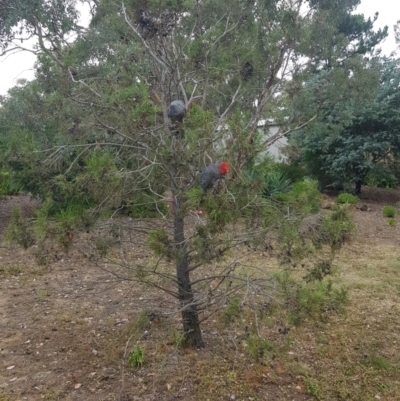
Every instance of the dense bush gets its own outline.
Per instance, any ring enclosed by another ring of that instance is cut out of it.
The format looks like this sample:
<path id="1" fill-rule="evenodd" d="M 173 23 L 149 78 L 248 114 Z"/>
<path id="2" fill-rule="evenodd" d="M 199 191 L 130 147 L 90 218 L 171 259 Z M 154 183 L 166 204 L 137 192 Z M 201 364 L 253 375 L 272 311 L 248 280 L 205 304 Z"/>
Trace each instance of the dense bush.
<path id="1" fill-rule="evenodd" d="M 319 210 L 320 206 L 320 193 L 318 189 L 318 181 L 306 179 L 299 182 L 294 183 L 290 192 L 288 192 L 286 198 L 289 203 L 291 203 L 303 213 L 315 213 Z"/>
<path id="2" fill-rule="evenodd" d="M 304 180 L 306 175 L 306 171 L 304 167 L 303 167 L 297 162 L 288 163 L 280 162 L 281 163 L 276 163 L 275 166 L 276 170 L 280 172 L 286 177 L 294 183 L 297 182 L 302 181 Z"/>
<path id="3" fill-rule="evenodd" d="M 384 206 L 383 209 L 383 215 L 388 218 L 393 218 L 396 214 L 396 209 L 392 206 Z"/>
<path id="4" fill-rule="evenodd" d="M 348 193 L 342 193 L 337 196 L 336 201 L 337 204 L 356 204 L 359 200 L 360 199 L 356 196 L 352 194 Z"/>
<path id="5" fill-rule="evenodd" d="M 389 169 L 382 165 L 376 163 L 372 168 L 366 176 L 363 183 L 372 187 L 387 188 L 396 188 L 398 181 L 395 175 Z"/>

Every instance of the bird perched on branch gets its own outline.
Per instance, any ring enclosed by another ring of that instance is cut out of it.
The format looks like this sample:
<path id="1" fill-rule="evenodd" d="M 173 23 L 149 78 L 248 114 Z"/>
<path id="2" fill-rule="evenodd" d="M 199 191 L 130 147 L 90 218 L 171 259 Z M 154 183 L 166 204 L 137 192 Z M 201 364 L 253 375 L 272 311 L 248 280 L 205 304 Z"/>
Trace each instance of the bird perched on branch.
<path id="1" fill-rule="evenodd" d="M 217 181 L 223 177 L 228 173 L 230 168 L 230 164 L 224 161 L 219 163 L 218 161 L 203 169 L 200 178 L 200 185 L 205 191 L 209 189 L 213 188 Z"/>
<path id="2" fill-rule="evenodd" d="M 178 122 L 182 122 L 184 117 L 186 113 L 186 109 L 185 104 L 183 101 L 179 100 L 175 100 L 170 103 L 170 104 L 167 111 L 168 116 L 173 123 Z"/>

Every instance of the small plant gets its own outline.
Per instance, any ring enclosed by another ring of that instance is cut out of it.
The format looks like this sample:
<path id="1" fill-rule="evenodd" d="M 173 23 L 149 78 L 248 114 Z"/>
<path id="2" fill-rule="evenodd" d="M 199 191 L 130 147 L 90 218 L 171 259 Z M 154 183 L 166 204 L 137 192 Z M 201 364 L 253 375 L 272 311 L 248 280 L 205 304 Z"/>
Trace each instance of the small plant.
<path id="1" fill-rule="evenodd" d="M 314 382 L 310 379 L 307 379 L 305 385 L 306 383 L 306 392 L 307 394 L 312 396 L 319 400 L 321 399 L 321 390 L 319 386 Z"/>
<path id="2" fill-rule="evenodd" d="M 307 282 L 317 281 L 321 281 L 323 280 L 325 276 L 333 274 L 332 273 L 332 263 L 329 259 L 328 261 L 321 261 L 314 264 L 309 270 L 307 274 L 302 278 Z"/>
<path id="3" fill-rule="evenodd" d="M 337 204 L 356 204 L 359 200 L 360 199 L 356 196 L 352 194 L 348 193 L 342 193 L 337 196 L 336 201 Z"/>
<path id="4" fill-rule="evenodd" d="M 272 351 L 273 349 L 269 342 L 260 337 L 256 335 L 251 335 L 253 336 L 250 336 L 246 339 L 247 351 L 250 357 L 256 361 L 257 362 L 264 356 L 266 351 Z"/>
<path id="5" fill-rule="evenodd" d="M 48 293 L 47 290 L 38 290 L 37 293 L 38 298 L 42 301 L 43 301 L 48 297 Z"/>
<path id="6" fill-rule="evenodd" d="M 16 243 L 21 246 L 25 249 L 27 249 L 34 244 L 34 238 L 33 231 L 28 222 L 26 218 L 23 217 L 19 208 L 14 207 L 10 221 L 9 225 L 7 227 L 5 235 L 5 239 L 12 243 Z"/>
<path id="7" fill-rule="evenodd" d="M 173 333 L 174 343 L 176 347 L 180 347 L 180 346 L 184 345 L 185 341 L 185 336 L 183 332 L 178 330 L 174 330 Z"/>
<path id="8" fill-rule="evenodd" d="M 232 298 L 226 307 L 223 311 L 222 318 L 224 324 L 228 325 L 232 322 L 238 317 L 240 316 L 241 311 L 241 307 L 239 298 L 235 297 L 236 298 Z"/>
<path id="9" fill-rule="evenodd" d="M 389 218 L 388 220 L 388 224 L 393 227 L 397 225 L 397 222 L 395 218 Z"/>
<path id="10" fill-rule="evenodd" d="M 383 207 L 383 215 L 388 218 L 394 218 L 394 217 L 396 214 L 396 209 L 392 206 L 388 206 L 388 205 Z"/>
<path id="11" fill-rule="evenodd" d="M 9 265 L 11 266 L 0 265 L 0 273 L 3 272 L 4 272 L 5 275 L 13 276 L 17 276 L 18 275 L 23 271 L 24 267 L 21 265 Z"/>
<path id="12" fill-rule="evenodd" d="M 287 178 L 283 172 L 279 171 L 270 171 L 265 175 L 264 179 L 264 183 L 263 196 L 268 197 L 276 194 L 288 192 L 291 184 L 291 180 Z"/>
<path id="13" fill-rule="evenodd" d="M 388 361 L 388 359 L 380 355 L 371 355 L 364 361 L 364 365 L 365 364 L 372 367 L 377 370 L 388 370 L 392 368 L 392 364 Z"/>
<path id="14" fill-rule="evenodd" d="M 143 348 L 139 345 L 137 345 L 129 352 L 128 361 L 129 366 L 137 368 L 143 366 L 143 365 L 145 361 Z"/>
<path id="15" fill-rule="evenodd" d="M 314 281 L 314 283 L 310 283 L 302 288 L 298 288 L 296 296 L 292 298 L 290 310 L 290 323 L 297 326 L 301 324 L 305 317 L 312 317 L 318 319 L 324 317 L 324 313 L 331 311 L 335 311 L 338 313 L 343 313 L 349 301 L 347 288 L 342 287 L 339 289 L 333 288 L 332 282 Z"/>
<path id="16" fill-rule="evenodd" d="M 328 216 L 324 218 L 322 225 L 321 237 L 316 240 L 323 244 L 329 244 L 333 250 L 338 250 L 346 242 L 350 241 L 355 231 L 355 225 L 353 216 L 349 210 L 345 205 L 335 205 L 332 209 L 332 213 Z"/>

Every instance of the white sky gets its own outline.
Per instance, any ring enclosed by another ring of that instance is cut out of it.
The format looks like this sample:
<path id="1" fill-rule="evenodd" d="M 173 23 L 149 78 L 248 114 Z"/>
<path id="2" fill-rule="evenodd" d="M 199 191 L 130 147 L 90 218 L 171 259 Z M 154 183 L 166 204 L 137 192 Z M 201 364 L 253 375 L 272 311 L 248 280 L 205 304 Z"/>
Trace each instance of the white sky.
<path id="1" fill-rule="evenodd" d="M 381 45 L 384 54 L 387 55 L 396 50 L 396 45 L 394 40 L 393 27 L 397 20 L 400 20 L 400 0 L 361 0 L 361 3 L 356 12 L 362 13 L 367 17 L 373 17 L 375 12 L 379 11 L 379 17 L 375 25 L 376 28 L 382 27 L 388 24 L 389 30 L 389 36 Z M 32 53 L 26 52 L 21 52 L 7 56 L 0 57 L 0 95 L 6 94 L 8 89 L 16 85 L 18 79 L 24 78 L 29 80 L 34 78 L 33 69 L 33 65 L 35 61 L 35 57 Z"/>

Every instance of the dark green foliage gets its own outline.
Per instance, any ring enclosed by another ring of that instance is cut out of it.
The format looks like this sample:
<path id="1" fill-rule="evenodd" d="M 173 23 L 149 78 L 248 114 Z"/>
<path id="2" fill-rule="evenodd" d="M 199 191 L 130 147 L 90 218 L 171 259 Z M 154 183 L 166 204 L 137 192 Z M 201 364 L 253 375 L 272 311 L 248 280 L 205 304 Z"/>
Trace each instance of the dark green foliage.
<path id="1" fill-rule="evenodd" d="M 356 204 L 359 200 L 360 199 L 356 196 L 350 193 L 342 193 L 338 195 L 335 201 L 338 204 Z"/>
<path id="2" fill-rule="evenodd" d="M 293 183 L 304 180 L 306 175 L 306 171 L 304 167 L 303 167 L 297 162 L 286 163 L 282 162 L 283 163 L 277 163 L 275 164 L 275 168 L 279 171 Z"/>
<path id="3" fill-rule="evenodd" d="M 398 180 L 395 175 L 391 169 L 387 167 L 380 164 L 375 164 L 370 170 L 365 177 L 364 182 L 365 185 L 369 185 L 370 187 L 387 188 L 397 188 Z"/>
<path id="4" fill-rule="evenodd" d="M 354 182 L 360 180 L 367 184 L 389 187 L 396 185 L 393 167 L 397 162 L 400 150 L 399 132 L 400 122 L 400 115 L 398 111 L 400 107 L 400 97 L 398 87 L 400 80 L 399 60 L 391 59 L 384 59 L 370 62 L 363 79 L 360 75 L 360 80 L 354 83 L 354 88 L 359 87 L 357 91 L 345 97 L 341 105 L 321 111 L 318 120 L 301 134 L 296 134 L 292 136 L 293 141 L 299 146 L 301 156 L 308 168 L 310 174 L 318 179 L 322 187 L 334 186 L 340 183 Z M 364 94 L 359 96 L 364 89 Z"/>
<path id="5" fill-rule="evenodd" d="M 383 215 L 388 218 L 394 218 L 396 214 L 396 210 L 395 207 L 387 205 L 388 206 L 384 206 L 382 212 L 383 210 Z"/>

